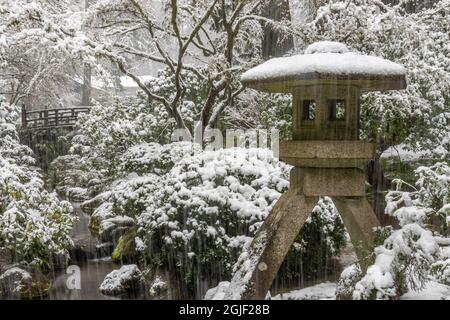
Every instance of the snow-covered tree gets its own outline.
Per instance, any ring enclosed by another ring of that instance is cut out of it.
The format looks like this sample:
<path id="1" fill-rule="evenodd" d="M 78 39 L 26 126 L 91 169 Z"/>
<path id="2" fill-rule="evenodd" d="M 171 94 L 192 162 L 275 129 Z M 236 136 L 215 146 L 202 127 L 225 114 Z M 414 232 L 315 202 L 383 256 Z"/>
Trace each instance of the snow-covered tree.
<path id="1" fill-rule="evenodd" d="M 11 262 L 25 262 L 41 267 L 48 267 L 53 263 L 55 258 L 68 258 L 68 251 L 73 244 L 69 234 L 75 218 L 71 215 L 72 208 L 70 203 L 58 200 L 56 194 L 45 191 L 43 179 L 34 166 L 34 160 L 32 152 L 29 148 L 20 144 L 15 124 L 19 115 L 17 108 L 2 101 L 0 107 L 0 249 L 8 251 L 11 257 Z"/>
<path id="2" fill-rule="evenodd" d="M 56 2 L 47 0 L 26 1 L 22 0 L 1 0 L 0 8 L 0 93 L 7 97 L 10 104 L 23 104 L 45 106 L 63 106 L 68 103 L 73 104 L 77 93 L 72 91 L 76 86 L 76 70 L 79 65 L 76 54 L 66 47 L 63 40 L 65 36 L 60 26 L 64 25 L 67 30 L 78 29 L 77 22 L 82 21 L 77 14 L 76 6 L 70 5 L 70 1 L 60 1 Z"/>
<path id="3" fill-rule="evenodd" d="M 180 111 L 188 90 L 186 75 L 194 74 L 207 84 L 207 89 L 203 97 L 198 118 L 202 123 L 204 128 L 217 126 L 220 114 L 235 101 L 243 89 L 238 80 L 242 70 L 260 58 L 262 35 L 261 23 L 268 25 L 283 25 L 286 19 L 275 22 L 260 15 L 263 9 L 269 2 L 265 0 L 193 2 L 189 0 L 169 0 L 158 2 L 133 0 L 125 1 L 110 0 L 99 2 L 89 10 L 90 14 L 85 24 L 96 30 L 97 45 L 90 43 L 95 47 L 104 49 L 103 56 L 118 66 L 122 72 L 133 79 L 150 100 L 159 103 L 175 121 L 178 128 L 187 128 L 186 122 Z M 168 94 L 156 93 L 140 80 L 133 64 L 135 60 L 138 64 L 158 63 L 168 68 L 173 78 L 174 90 Z M 198 65 L 203 66 L 203 72 L 199 70 Z"/>
<path id="4" fill-rule="evenodd" d="M 356 299 L 397 299 L 409 290 L 419 291 L 425 287 L 426 283 L 432 279 L 448 285 L 449 277 L 450 239 L 449 235 L 450 219 L 450 167 L 444 163 L 438 163 L 430 167 L 421 167 L 416 170 L 417 182 L 415 187 L 397 179 L 397 190 L 389 192 L 387 196 L 387 213 L 396 217 L 402 227 L 396 231 L 391 228 L 379 231 L 379 244 L 374 251 L 375 263 L 367 269 L 367 273 L 363 274 L 353 266 L 343 273 L 339 293 L 345 295 L 352 295 Z"/>

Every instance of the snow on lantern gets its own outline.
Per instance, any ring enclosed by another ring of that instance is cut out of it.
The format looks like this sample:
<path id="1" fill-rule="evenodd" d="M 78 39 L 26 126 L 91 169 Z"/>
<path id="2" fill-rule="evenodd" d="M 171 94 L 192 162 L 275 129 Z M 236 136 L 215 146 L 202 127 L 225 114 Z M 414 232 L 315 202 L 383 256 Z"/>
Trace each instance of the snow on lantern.
<path id="1" fill-rule="evenodd" d="M 377 218 L 365 197 L 365 186 L 364 163 L 374 157 L 375 144 L 359 140 L 360 104 L 360 93 L 371 91 L 400 90 L 406 87 L 405 69 L 400 65 L 381 58 L 350 52 L 344 44 L 325 41 L 310 45 L 304 54 L 290 57 L 272 59 L 244 73 L 241 80 L 245 86 L 267 92 L 293 93 L 293 141 L 280 142 L 280 159 L 294 166 L 290 175 L 290 189 L 280 198 L 256 235 L 249 249 L 240 259 L 241 263 L 230 284 L 226 297 L 232 299 L 264 299 L 288 251 L 318 200 L 320 196 L 331 196 L 349 233 L 361 266 L 364 270 L 370 262 L 369 254 L 373 241 L 373 228 L 379 225 Z"/>

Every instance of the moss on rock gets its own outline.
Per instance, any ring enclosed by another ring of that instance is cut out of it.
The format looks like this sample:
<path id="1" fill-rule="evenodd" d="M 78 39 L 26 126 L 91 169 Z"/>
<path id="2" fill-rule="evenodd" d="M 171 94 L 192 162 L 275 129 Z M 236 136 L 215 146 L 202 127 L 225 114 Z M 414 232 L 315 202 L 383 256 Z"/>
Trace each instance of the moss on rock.
<path id="1" fill-rule="evenodd" d="M 120 261 L 131 261 L 135 260 L 136 256 L 136 246 L 135 244 L 136 230 L 137 229 L 133 228 L 129 230 L 119 238 L 117 245 L 114 250 L 112 254 L 112 259 L 117 262 Z"/>

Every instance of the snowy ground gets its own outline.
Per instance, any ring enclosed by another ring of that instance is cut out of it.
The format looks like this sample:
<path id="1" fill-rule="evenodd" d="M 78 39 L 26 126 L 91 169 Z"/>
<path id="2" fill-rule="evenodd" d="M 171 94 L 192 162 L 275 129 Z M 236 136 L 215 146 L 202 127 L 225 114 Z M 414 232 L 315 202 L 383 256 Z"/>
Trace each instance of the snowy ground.
<path id="1" fill-rule="evenodd" d="M 336 283 L 326 282 L 314 286 L 277 295 L 271 298 L 273 300 L 334 300 L 335 298 Z M 417 292 L 411 291 L 401 297 L 401 300 L 450 300 L 450 286 L 447 286 L 431 281 L 427 285 L 423 291 Z"/>
<path id="2" fill-rule="evenodd" d="M 335 294 L 337 283 L 333 282 L 325 282 L 312 286 L 276 295 L 271 297 L 272 300 L 335 300 Z M 423 290 L 419 292 L 411 291 L 402 296 L 400 300 L 450 300 L 450 287 L 433 281 L 429 281 Z M 341 267 L 344 268 L 356 262 L 356 255 L 350 241 L 340 254 L 337 259 Z M 228 289 L 229 282 L 221 282 L 216 288 L 212 288 L 205 296 L 205 300 L 220 300 L 224 299 L 224 293 L 222 293 Z"/>
<path id="3" fill-rule="evenodd" d="M 425 289 L 419 292 L 410 291 L 410 292 L 402 296 L 401 300 L 450 300 L 450 286 L 443 285 L 432 281 L 427 284 Z"/>
<path id="4" fill-rule="evenodd" d="M 277 295 L 271 298 L 273 300 L 334 300 L 335 298 L 336 283 L 326 282 L 314 286 Z"/>
<path id="5" fill-rule="evenodd" d="M 337 284 L 333 282 L 325 282 L 313 286 L 276 295 L 271 298 L 273 300 L 335 300 L 335 293 Z M 411 291 L 401 297 L 401 300 L 450 300 L 450 286 L 445 285 L 430 281 L 423 290 L 419 292 Z M 348 245 L 344 248 L 338 258 L 338 260 L 342 268 L 344 268 L 356 262 L 357 259 L 350 241 L 348 241 Z"/>

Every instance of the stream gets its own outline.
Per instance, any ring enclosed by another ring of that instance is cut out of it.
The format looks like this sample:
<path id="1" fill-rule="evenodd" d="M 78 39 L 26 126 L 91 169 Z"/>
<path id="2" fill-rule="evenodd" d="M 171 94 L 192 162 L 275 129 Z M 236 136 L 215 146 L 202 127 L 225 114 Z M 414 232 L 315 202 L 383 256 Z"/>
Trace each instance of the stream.
<path id="1" fill-rule="evenodd" d="M 55 271 L 52 281 L 52 287 L 48 299 L 53 300 L 108 300 L 131 299 L 143 299 L 142 295 L 138 293 L 134 293 L 129 296 L 123 297 L 117 297 L 104 295 L 100 293 L 99 288 L 106 275 L 122 266 L 113 262 L 110 256 L 112 248 L 106 244 L 101 244 L 96 237 L 91 234 L 89 227 L 90 216 L 84 213 L 81 209 L 79 204 L 74 203 L 73 207 L 79 219 L 70 233 L 75 245 L 75 249 L 71 251 L 69 265 L 74 265 L 79 267 L 80 275 L 80 289 L 69 289 L 67 285 L 67 281 L 72 275 L 72 273 L 66 273 L 66 269 Z"/>

